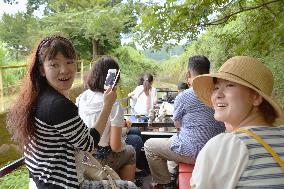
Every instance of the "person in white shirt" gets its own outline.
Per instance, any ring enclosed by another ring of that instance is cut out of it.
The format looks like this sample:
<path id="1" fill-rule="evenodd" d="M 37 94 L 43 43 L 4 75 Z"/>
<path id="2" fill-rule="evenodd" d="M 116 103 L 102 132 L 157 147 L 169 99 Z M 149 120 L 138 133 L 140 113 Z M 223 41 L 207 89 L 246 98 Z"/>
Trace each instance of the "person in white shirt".
<path id="1" fill-rule="evenodd" d="M 121 137 L 126 134 L 126 130 L 123 129 L 125 124 L 124 117 L 124 113 L 122 108 L 118 100 L 113 106 L 107 124 L 106 128 L 103 133 L 95 153 L 94 157 L 100 161 L 103 165 L 107 164 L 116 171 L 123 180 L 128 180 L 133 181 L 135 176 L 136 164 L 136 154 L 134 148 L 130 145 L 126 145 L 125 141 L 125 137 Z M 79 113 L 84 122 L 87 126 L 91 126 L 96 120 L 100 114 L 104 103 L 103 101 L 104 97 L 104 85 L 109 69 L 114 69 L 119 70 L 119 66 L 115 60 L 109 56 L 104 56 L 95 63 L 92 67 L 87 78 L 87 85 L 89 89 L 85 91 L 76 99 L 76 103 L 78 107 Z"/>
<path id="2" fill-rule="evenodd" d="M 216 120 L 223 121 L 228 132 L 220 134 L 209 140 L 200 152 L 197 158 L 190 183 L 191 189 L 208 189 L 257 188 L 284 188 L 284 150 L 283 146 L 284 130 L 283 126 L 274 126 L 275 119 L 283 115 L 282 108 L 272 99 L 273 79 L 272 72 L 263 64 L 254 58 L 243 56 L 236 56 L 226 61 L 221 67 L 217 73 L 203 75 L 195 78 L 193 82 L 193 88 L 197 95 L 203 102 L 209 106 L 213 106 L 215 110 L 214 116 Z"/>
<path id="3" fill-rule="evenodd" d="M 143 77 L 143 85 L 140 85 L 136 87 L 134 91 L 128 94 L 128 97 L 130 97 L 137 101 L 136 102 L 134 106 L 134 108 L 135 114 L 144 115 L 148 115 L 150 110 L 153 109 L 155 104 L 157 104 L 157 93 L 156 88 L 152 87 L 153 79 L 153 75 L 146 73 Z"/>

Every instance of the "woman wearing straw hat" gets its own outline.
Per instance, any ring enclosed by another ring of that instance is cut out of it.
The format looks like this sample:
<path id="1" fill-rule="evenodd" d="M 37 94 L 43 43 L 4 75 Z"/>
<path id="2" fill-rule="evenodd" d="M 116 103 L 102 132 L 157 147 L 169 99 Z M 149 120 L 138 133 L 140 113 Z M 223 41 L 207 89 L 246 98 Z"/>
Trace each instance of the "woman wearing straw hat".
<path id="1" fill-rule="evenodd" d="M 273 127 L 273 123 L 277 117 L 281 116 L 282 112 L 280 107 L 271 97 L 273 85 L 273 76 L 270 70 L 256 59 L 245 56 L 238 56 L 227 60 L 217 73 L 204 75 L 196 77 L 193 82 L 193 87 L 198 97 L 206 104 L 214 107 L 215 111 L 214 116 L 216 120 L 224 122 L 228 132 L 220 134 L 208 141 L 197 157 L 197 159 L 191 180 L 191 188 L 197 189 L 201 188 L 203 189 L 214 188 L 218 189 L 243 188 L 284 188 L 284 147 L 283 143 L 284 137 L 284 127 Z"/>

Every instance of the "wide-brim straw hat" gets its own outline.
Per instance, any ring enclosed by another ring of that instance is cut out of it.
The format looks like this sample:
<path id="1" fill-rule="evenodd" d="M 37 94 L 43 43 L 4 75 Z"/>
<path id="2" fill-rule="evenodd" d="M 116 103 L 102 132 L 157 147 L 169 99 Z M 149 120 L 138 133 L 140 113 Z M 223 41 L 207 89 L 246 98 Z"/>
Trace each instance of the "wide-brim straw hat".
<path id="1" fill-rule="evenodd" d="M 281 107 L 277 104 L 271 96 L 273 88 L 273 80 L 274 80 L 272 72 L 263 64 L 261 62 L 254 58 L 246 56 L 237 56 L 227 60 L 216 73 L 200 75 L 193 79 L 193 88 L 196 94 L 200 99 L 202 101 L 208 106 L 212 106 L 211 100 L 211 96 L 214 86 L 213 78 L 218 78 L 234 82 L 250 88 L 258 93 L 273 107 L 278 117 L 282 115 Z"/>

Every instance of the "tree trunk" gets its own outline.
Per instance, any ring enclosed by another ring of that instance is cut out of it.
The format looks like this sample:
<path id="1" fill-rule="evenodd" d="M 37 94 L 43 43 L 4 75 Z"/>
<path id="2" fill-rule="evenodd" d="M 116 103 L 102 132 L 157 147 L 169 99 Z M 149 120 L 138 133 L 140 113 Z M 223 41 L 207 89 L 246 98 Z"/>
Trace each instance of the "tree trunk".
<path id="1" fill-rule="evenodd" d="M 98 40 L 92 39 L 93 53 L 92 51 L 93 60 L 95 60 L 97 56 L 98 54 L 99 56 L 99 44 Z"/>

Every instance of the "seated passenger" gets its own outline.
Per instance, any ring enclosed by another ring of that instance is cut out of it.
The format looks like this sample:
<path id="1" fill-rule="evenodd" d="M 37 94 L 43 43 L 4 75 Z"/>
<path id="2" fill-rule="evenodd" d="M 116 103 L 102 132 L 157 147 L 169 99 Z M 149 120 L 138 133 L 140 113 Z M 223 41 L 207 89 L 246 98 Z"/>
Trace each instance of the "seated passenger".
<path id="1" fill-rule="evenodd" d="M 135 110 L 134 109 L 136 102 L 137 99 L 130 97 L 129 100 L 129 104 L 131 108 L 131 112 L 132 114 L 136 114 Z M 143 85 L 144 79 L 143 81 L 143 76 L 142 76 L 138 78 L 138 81 L 137 86 Z"/>
<path id="2" fill-rule="evenodd" d="M 119 102 L 115 102 L 112 109 L 105 131 L 103 133 L 95 152 L 94 157 L 100 161 L 103 165 L 107 164 L 116 171 L 119 175 L 121 179 L 133 181 L 134 179 L 136 167 L 136 157 L 134 148 L 130 145 L 126 145 L 124 140 L 122 140 L 122 126 L 123 128 L 125 123 L 124 118 L 124 114 L 121 106 Z M 79 114 L 82 118 L 84 122 L 87 126 L 91 126 L 96 120 L 100 114 L 104 103 L 103 101 L 104 97 L 104 83 L 109 69 L 114 69 L 119 70 L 119 65 L 111 57 L 105 56 L 98 60 L 92 67 L 89 73 L 87 80 L 87 85 L 89 89 L 85 91 L 75 100 L 79 110 Z"/>
<path id="3" fill-rule="evenodd" d="M 167 165 L 167 161 L 181 162 L 190 164 L 194 164 L 197 156 L 199 152 L 208 140 L 218 134 L 225 131 L 223 123 L 216 121 L 213 116 L 215 111 L 199 101 L 192 88 L 191 88 L 184 91 L 178 96 L 174 103 L 174 110 L 173 119 L 178 130 L 177 134 L 175 134 L 170 138 L 152 138 L 146 141 L 144 145 L 145 152 L 153 179 L 154 183 L 151 184 L 150 188 L 176 188 L 171 181 L 170 174 Z M 195 56 L 190 58 L 189 57 L 188 68 L 189 68 L 188 75 L 188 81 L 190 84 L 194 77 L 202 74 L 209 73 L 210 63 L 208 59 L 203 56 Z"/>
<path id="4" fill-rule="evenodd" d="M 136 154 L 136 165 L 139 165 L 139 159 L 142 147 L 143 147 L 144 143 L 142 139 L 141 131 L 140 131 L 138 127 L 131 127 L 131 121 L 127 120 L 125 120 L 125 127 L 123 129 L 123 136 L 125 139 L 126 144 L 133 146 L 135 150 Z"/>
<path id="5" fill-rule="evenodd" d="M 177 93 L 171 95 L 171 101 L 175 101 L 174 100 L 179 93 L 189 88 L 188 84 L 183 82 L 179 82 L 181 83 L 178 83 L 177 87 L 178 91 Z"/>
<path id="6" fill-rule="evenodd" d="M 183 82 L 182 82 L 178 84 L 178 93 L 179 93 L 189 88 L 188 84 Z"/>
<path id="7" fill-rule="evenodd" d="M 61 36 L 53 35 L 42 39 L 37 46 L 32 56 L 28 71 L 24 81 L 18 98 L 13 106 L 7 116 L 7 127 L 21 148 L 24 149 L 25 163 L 28 169 L 30 179 L 29 184 L 30 188 L 46 189 L 59 188 L 78 189 L 80 184 L 75 161 L 75 148 L 79 149 L 83 151 L 90 152 L 96 147 L 101 136 L 106 126 L 107 119 L 111 111 L 111 108 L 116 98 L 116 91 L 106 90 L 104 104 L 102 107 L 102 114 L 97 117 L 99 118 L 87 127 L 78 115 L 77 108 L 73 102 L 69 100 L 69 93 L 76 74 L 76 53 L 72 43 L 68 39 Z"/>
<path id="8" fill-rule="evenodd" d="M 152 87 L 153 79 L 153 75 L 149 74 L 145 74 L 143 77 L 143 85 L 140 85 L 136 87 L 134 91 L 128 94 L 128 97 L 134 98 L 136 101 L 134 108 L 134 114 L 144 115 L 148 115 L 150 110 L 153 109 L 155 104 L 157 104 L 157 93 L 156 88 Z"/>
<path id="9" fill-rule="evenodd" d="M 163 102 L 160 106 L 159 111 L 159 115 L 163 114 L 165 112 L 166 115 L 173 115 L 174 105 L 171 103 L 167 102 Z"/>
<path id="10" fill-rule="evenodd" d="M 197 158 L 191 181 L 191 189 L 202 189 L 206 188 L 219 189 L 248 188 L 284 188 L 284 150 L 283 145 L 284 131 L 284 127 L 276 127 L 272 125 L 275 119 L 283 114 L 279 105 L 272 99 L 273 79 L 272 72 L 263 64 L 256 59 L 245 56 L 237 56 L 226 61 L 221 67 L 217 73 L 205 75 L 196 78 L 193 82 L 193 87 L 198 97 L 206 104 L 214 107 L 215 111 L 214 117 L 218 120 L 224 122 L 226 127 L 229 132 L 220 134 L 209 140 L 199 154 Z M 272 155 L 268 149 L 270 148 L 276 154 Z M 263 145 L 266 143 L 268 148 Z"/>

